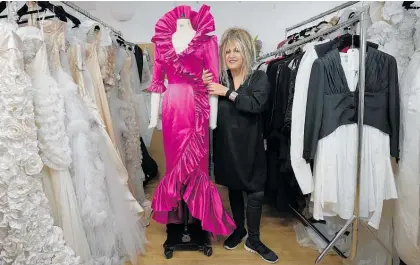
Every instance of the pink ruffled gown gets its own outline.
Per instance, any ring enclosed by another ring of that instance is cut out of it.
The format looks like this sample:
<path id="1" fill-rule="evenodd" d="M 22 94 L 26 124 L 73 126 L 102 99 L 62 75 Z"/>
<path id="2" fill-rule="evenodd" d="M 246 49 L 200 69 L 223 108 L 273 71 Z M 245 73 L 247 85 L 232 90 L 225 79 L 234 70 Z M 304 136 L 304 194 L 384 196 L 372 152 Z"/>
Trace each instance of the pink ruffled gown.
<path id="1" fill-rule="evenodd" d="M 209 136 L 209 118 L 210 112 L 208 91 L 202 80 L 203 68 L 211 70 L 216 83 L 218 79 L 218 50 L 217 37 L 206 35 L 215 30 L 214 18 L 210 13 L 210 7 L 204 4 L 197 13 L 188 6 L 179 6 L 164 15 L 157 23 L 155 29 L 155 36 L 151 39 L 155 46 L 155 60 L 153 72 L 153 79 L 148 91 L 158 93 L 165 92 L 162 105 L 162 124 L 164 148 L 166 159 L 166 174 L 161 181 L 156 190 L 152 204 L 154 212 L 153 219 L 162 224 L 181 222 L 182 214 L 178 211 L 180 199 L 185 201 L 192 216 L 200 220 L 203 229 L 215 235 L 229 235 L 235 228 L 235 224 L 223 206 L 221 198 L 216 187 L 210 180 L 208 172 Z M 190 19 L 196 34 L 185 50 L 179 54 L 176 53 L 172 43 L 172 36 L 176 29 L 176 23 L 179 18 Z M 165 75 L 168 81 L 168 87 L 164 85 Z"/>

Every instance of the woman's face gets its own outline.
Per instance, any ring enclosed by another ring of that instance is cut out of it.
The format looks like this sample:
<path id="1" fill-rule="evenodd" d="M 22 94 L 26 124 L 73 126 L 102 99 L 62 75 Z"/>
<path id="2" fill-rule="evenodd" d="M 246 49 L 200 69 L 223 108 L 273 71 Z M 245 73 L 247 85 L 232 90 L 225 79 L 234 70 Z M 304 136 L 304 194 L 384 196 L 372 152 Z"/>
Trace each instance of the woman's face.
<path id="1" fill-rule="evenodd" d="M 226 47 L 225 56 L 225 63 L 228 69 L 232 71 L 233 70 L 240 70 L 242 67 L 243 61 L 243 57 L 239 49 L 238 50 L 238 45 L 235 44 L 237 43 L 228 43 Z"/>

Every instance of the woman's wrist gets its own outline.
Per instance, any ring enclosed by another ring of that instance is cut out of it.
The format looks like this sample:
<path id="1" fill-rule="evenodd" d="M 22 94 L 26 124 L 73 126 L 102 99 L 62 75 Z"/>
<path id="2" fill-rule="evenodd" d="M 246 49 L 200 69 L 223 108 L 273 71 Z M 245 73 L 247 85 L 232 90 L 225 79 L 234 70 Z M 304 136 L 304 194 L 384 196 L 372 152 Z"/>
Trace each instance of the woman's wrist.
<path id="1" fill-rule="evenodd" d="M 237 93 L 237 92 L 232 89 L 229 89 L 226 94 L 225 96 L 228 98 L 230 99 L 228 100 L 235 101 L 236 98 L 238 94 Z"/>

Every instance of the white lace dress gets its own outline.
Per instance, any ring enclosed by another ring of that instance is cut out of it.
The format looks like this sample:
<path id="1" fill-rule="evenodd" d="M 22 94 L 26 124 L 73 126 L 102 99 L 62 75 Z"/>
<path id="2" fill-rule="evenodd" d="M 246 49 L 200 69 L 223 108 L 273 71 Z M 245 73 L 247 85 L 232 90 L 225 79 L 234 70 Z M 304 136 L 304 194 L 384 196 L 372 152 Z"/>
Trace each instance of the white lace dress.
<path id="1" fill-rule="evenodd" d="M 64 230 L 64 238 L 68 245 L 72 247 L 76 254 L 80 256 L 83 263 L 90 264 L 92 259 L 82 222 L 72 180 L 69 169 L 71 161 L 71 151 L 65 125 L 65 117 L 64 100 L 56 82 L 52 77 L 49 70 L 46 46 L 41 35 L 40 29 L 30 26 L 18 28 L 17 33 L 24 42 L 24 50 L 25 68 L 32 81 L 34 98 L 35 114 L 36 122 L 38 126 L 38 137 L 41 157 L 44 163 L 48 168 L 57 206 L 58 220 L 59 226 Z"/>
<path id="2" fill-rule="evenodd" d="M 128 52 L 123 49 L 120 49 L 117 56 L 117 60 L 122 60 L 122 63 L 119 74 L 120 78 L 118 84 L 118 90 L 119 98 L 122 103 L 119 112 L 124 119 L 127 130 L 122 134 L 124 146 L 126 167 L 133 185 L 135 192 L 136 199 L 142 204 L 146 200 L 144 192 L 143 183 L 145 176 L 141 164 L 142 154 L 140 144 L 140 132 L 139 119 L 135 107 L 135 95 L 132 86 L 132 73 L 131 69 L 132 66 L 131 57 Z"/>
<path id="3" fill-rule="evenodd" d="M 16 27 L 0 21 L 0 35 L 2 45 L 0 55 L 0 180 L 0 264 L 5 265 L 69 265 L 80 264 L 79 258 L 76 258 L 72 249 L 64 244 L 63 232 L 60 228 L 53 226 L 53 221 L 47 199 L 43 191 L 40 173 L 44 165 L 38 153 L 37 128 L 35 124 L 35 116 L 32 96 L 33 90 L 30 79 L 25 73 L 23 67 L 23 58 L 22 51 L 24 45 L 15 33 Z"/>

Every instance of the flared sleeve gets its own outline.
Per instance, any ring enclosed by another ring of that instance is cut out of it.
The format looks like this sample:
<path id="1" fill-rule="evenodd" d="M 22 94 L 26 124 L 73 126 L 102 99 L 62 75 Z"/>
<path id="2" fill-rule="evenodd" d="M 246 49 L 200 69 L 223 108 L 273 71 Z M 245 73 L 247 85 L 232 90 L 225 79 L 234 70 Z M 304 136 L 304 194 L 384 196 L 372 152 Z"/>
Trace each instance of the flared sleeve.
<path id="1" fill-rule="evenodd" d="M 161 59 L 159 49 L 155 49 L 155 59 L 154 63 L 152 76 L 152 80 L 151 84 L 148 89 L 149 92 L 158 93 L 162 93 L 166 91 L 166 88 L 164 84 L 165 75 L 166 75 L 164 66 Z"/>

